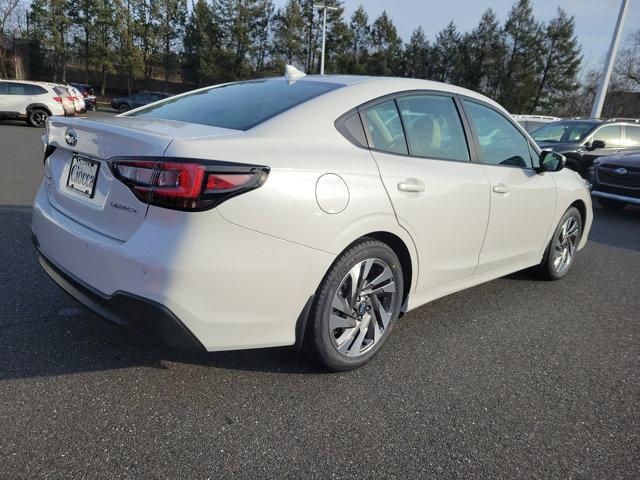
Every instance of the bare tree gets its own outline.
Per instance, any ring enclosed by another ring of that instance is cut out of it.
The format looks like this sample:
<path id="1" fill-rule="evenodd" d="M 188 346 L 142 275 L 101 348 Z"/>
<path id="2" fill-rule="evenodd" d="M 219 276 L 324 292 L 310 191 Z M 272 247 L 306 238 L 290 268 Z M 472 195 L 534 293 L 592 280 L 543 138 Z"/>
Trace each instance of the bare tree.
<path id="1" fill-rule="evenodd" d="M 614 71 L 616 79 L 620 82 L 625 89 L 629 91 L 636 91 L 640 90 L 640 29 L 631 34 L 626 42 L 617 59 Z"/>
<path id="2" fill-rule="evenodd" d="M 9 38 L 12 37 L 18 27 L 17 23 L 17 19 L 21 4 L 20 5 L 21 0 L 0 0 L 0 77 L 8 77 L 8 58 Z"/>

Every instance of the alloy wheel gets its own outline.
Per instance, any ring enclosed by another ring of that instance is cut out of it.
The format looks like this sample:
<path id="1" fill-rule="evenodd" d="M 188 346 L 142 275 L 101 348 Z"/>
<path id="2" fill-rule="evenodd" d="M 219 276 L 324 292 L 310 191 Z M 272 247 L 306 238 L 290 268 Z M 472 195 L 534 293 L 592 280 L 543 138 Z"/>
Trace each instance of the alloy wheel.
<path id="1" fill-rule="evenodd" d="M 330 337 L 334 346 L 339 353 L 348 357 L 358 357 L 369 351 L 382 337 L 389 326 L 394 310 L 397 299 L 395 278 L 392 270 L 383 260 L 371 258 L 362 261 L 353 266 L 342 280 L 333 298 L 329 320 Z"/>
<path id="2" fill-rule="evenodd" d="M 34 112 L 33 112 L 31 116 L 33 123 L 37 126 L 44 126 L 46 122 L 47 118 L 47 114 L 44 112 L 39 110 Z"/>
<path id="3" fill-rule="evenodd" d="M 559 275 L 568 269 L 572 262 L 578 245 L 580 234 L 580 223 L 576 217 L 570 216 L 565 221 L 559 231 L 554 241 L 554 247 L 553 268 Z"/>

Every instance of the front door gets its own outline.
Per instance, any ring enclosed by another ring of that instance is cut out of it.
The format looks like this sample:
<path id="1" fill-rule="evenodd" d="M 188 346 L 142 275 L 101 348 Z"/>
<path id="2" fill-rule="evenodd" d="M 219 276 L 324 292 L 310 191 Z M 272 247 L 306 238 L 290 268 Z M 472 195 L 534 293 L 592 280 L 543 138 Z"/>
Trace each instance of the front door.
<path id="1" fill-rule="evenodd" d="M 480 160 L 491 187 L 491 207 L 489 223 L 476 274 L 488 272 L 536 258 L 545 246 L 546 238 L 555 214 L 556 194 L 556 186 L 551 173 L 538 174 L 533 168 L 535 151 L 530 146 L 526 137 L 501 113 L 487 105 L 466 99 L 463 102 L 466 113 L 477 140 Z"/>
<path id="2" fill-rule="evenodd" d="M 455 102 L 452 96 L 425 93 L 408 95 L 385 101 L 360 111 L 368 134 L 373 156 L 378 164 L 383 182 L 391 200 L 399 222 L 411 235 L 417 248 L 419 268 L 416 291 L 429 289 L 471 276 L 476 268 L 488 221 L 490 196 L 487 179 L 480 165 L 471 162 L 465 135 Z"/>

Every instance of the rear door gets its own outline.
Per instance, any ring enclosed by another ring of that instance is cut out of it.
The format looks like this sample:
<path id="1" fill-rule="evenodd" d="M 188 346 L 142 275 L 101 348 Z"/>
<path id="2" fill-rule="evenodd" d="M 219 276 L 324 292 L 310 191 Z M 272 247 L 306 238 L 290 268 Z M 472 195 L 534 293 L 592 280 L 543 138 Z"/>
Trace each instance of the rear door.
<path id="1" fill-rule="evenodd" d="M 554 216 L 556 203 L 556 186 L 551 173 L 538 174 L 533 168 L 532 156 L 535 152 L 524 135 L 504 114 L 486 104 L 466 98 L 463 103 L 466 114 L 473 131 L 478 151 L 478 156 L 491 187 L 491 209 L 488 227 L 476 275 L 535 258 L 543 247 Z"/>
<path id="2" fill-rule="evenodd" d="M 463 125 L 455 98 L 449 95 L 418 92 L 379 102 L 361 109 L 361 115 L 368 134 L 368 140 L 399 222 L 411 235 L 415 242 L 419 257 L 419 272 L 416 290 L 429 289 L 471 276 L 476 267 L 487 225 L 489 210 L 489 191 L 487 179 L 480 165 L 472 163 Z"/>

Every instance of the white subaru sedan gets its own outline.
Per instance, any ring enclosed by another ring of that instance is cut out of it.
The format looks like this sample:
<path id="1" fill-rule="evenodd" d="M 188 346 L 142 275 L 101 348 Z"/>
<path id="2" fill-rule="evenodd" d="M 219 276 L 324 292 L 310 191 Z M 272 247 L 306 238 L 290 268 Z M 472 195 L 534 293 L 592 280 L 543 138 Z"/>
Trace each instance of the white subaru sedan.
<path id="1" fill-rule="evenodd" d="M 436 298 L 530 267 L 546 280 L 566 276 L 578 252 L 585 244 L 593 218 L 587 184 L 573 171 L 565 169 L 563 156 L 540 149 L 502 107 L 473 91 L 425 80 L 344 76 L 309 76 L 301 78 L 272 78 L 203 88 L 103 120 L 51 117 L 44 139 L 44 180 L 35 200 L 32 231 L 42 267 L 68 293 L 109 320 L 128 324 L 142 322 L 156 326 L 173 346 L 194 346 L 209 351 L 295 345 L 330 370 L 349 370 L 362 365 L 380 350 L 401 315 Z"/>

